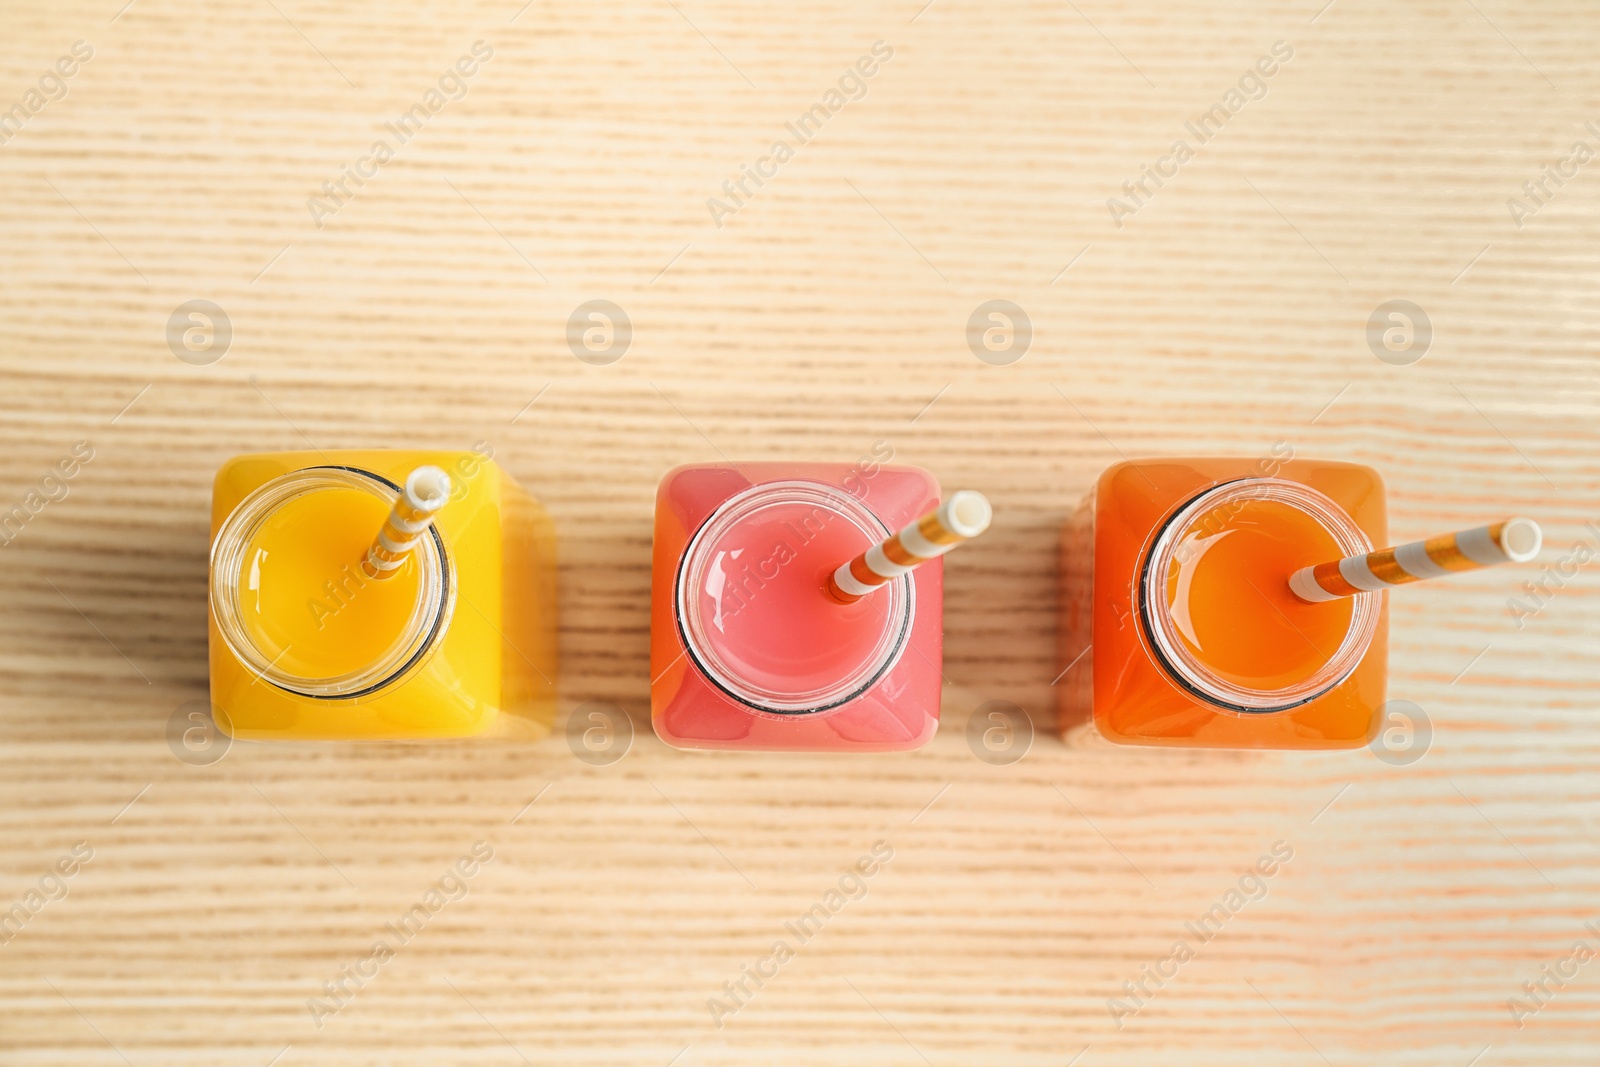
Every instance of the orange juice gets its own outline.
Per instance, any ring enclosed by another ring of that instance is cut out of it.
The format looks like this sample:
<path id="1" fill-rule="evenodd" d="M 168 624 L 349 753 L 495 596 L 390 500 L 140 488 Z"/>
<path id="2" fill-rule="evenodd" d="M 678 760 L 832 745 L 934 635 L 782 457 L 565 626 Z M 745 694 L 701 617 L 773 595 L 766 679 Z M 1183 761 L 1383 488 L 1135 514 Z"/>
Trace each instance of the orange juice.
<path id="1" fill-rule="evenodd" d="M 1286 586 L 1296 568 L 1386 544 L 1386 501 L 1378 472 L 1355 464 L 1295 459 L 1290 451 L 1256 461 L 1217 458 L 1140 460 L 1110 467 L 1066 526 L 1063 537 L 1060 714 L 1064 733 L 1088 725 L 1115 743 L 1220 748 L 1351 748 L 1367 744 L 1376 730 L 1386 684 L 1387 602 L 1382 592 L 1321 604 L 1302 603 Z"/>
<path id="2" fill-rule="evenodd" d="M 219 722 L 233 737 L 349 739 L 458 737 L 492 732 L 537 735 L 553 720 L 556 693 L 554 547 L 553 529 L 542 508 L 491 460 L 478 453 L 370 450 L 237 456 L 220 469 L 214 485 L 210 631 L 212 703 Z M 426 464 L 449 472 L 454 491 L 427 534 L 394 575 L 382 580 L 367 578 L 360 564 L 409 472 Z"/>
<path id="3" fill-rule="evenodd" d="M 290 500 L 266 518 L 250 538 L 238 576 L 246 629 L 262 653 L 286 672 L 300 678 L 340 677 L 376 662 L 403 636 L 404 625 L 422 592 L 417 560 L 409 557 L 394 575 L 380 582 L 367 577 L 353 560 L 361 559 L 371 538 L 363 533 L 379 528 L 388 510 L 379 496 L 338 488 Z"/>
<path id="4" fill-rule="evenodd" d="M 1244 500 L 1234 507 L 1214 508 L 1199 516 L 1180 534 L 1180 549 L 1168 567 L 1165 595 L 1183 644 L 1212 671 L 1253 689 L 1279 690 L 1305 680 L 1333 658 L 1350 626 L 1353 605 L 1346 599 L 1310 605 L 1290 592 L 1286 577 L 1297 569 L 1339 556 L 1339 546 L 1331 534 L 1312 516 L 1289 504 L 1270 500 Z"/>

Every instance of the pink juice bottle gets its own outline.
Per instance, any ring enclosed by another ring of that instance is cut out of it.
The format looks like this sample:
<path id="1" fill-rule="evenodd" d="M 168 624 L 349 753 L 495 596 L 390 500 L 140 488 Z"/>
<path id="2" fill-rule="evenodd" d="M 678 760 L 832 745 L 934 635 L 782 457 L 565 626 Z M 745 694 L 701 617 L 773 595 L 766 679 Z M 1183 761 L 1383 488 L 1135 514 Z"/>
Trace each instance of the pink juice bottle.
<path id="1" fill-rule="evenodd" d="M 751 463 L 682 466 L 666 474 L 658 489 L 652 575 L 651 690 L 653 728 L 666 743 L 681 748 L 813 751 L 896 751 L 921 747 L 937 731 L 942 661 L 942 561 L 935 558 L 851 603 L 840 603 L 827 592 L 830 574 L 938 504 L 939 486 L 931 474 L 919 468 L 877 465 Z"/>

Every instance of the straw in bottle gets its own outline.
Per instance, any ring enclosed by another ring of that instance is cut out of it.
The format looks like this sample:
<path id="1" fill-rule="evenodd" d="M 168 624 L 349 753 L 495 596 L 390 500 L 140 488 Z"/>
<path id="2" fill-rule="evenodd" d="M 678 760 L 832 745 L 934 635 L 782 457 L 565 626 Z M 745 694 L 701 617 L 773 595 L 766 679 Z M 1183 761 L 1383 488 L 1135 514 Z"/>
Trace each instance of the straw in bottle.
<path id="1" fill-rule="evenodd" d="M 966 490 L 954 493 L 937 508 L 884 541 L 839 567 L 829 578 L 828 591 L 835 600 L 847 604 L 857 601 L 883 585 L 983 532 L 992 521 L 992 507 L 981 493 Z"/>
<path id="2" fill-rule="evenodd" d="M 1517 517 L 1499 523 L 1303 568 L 1292 575 L 1288 585 L 1298 598 L 1313 603 L 1329 601 L 1412 582 L 1509 562 L 1527 562 L 1537 555 L 1542 544 L 1542 530 L 1533 520 Z"/>
<path id="3" fill-rule="evenodd" d="M 432 525 L 435 515 L 449 499 L 453 487 L 447 472 L 435 466 L 422 466 L 412 471 L 395 503 L 362 563 L 364 573 L 370 578 L 385 579 L 395 574 Z"/>

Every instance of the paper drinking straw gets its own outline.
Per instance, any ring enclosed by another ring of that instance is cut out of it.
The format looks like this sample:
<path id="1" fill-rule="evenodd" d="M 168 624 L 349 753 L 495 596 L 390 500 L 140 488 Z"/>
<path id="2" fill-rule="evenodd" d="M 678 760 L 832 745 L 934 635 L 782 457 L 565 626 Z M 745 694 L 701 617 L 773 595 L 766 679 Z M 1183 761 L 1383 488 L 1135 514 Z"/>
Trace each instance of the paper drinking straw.
<path id="1" fill-rule="evenodd" d="M 361 565 L 367 577 L 382 579 L 393 575 L 432 525 L 435 515 L 449 499 L 453 485 L 447 473 L 436 466 L 423 466 L 413 470 Z"/>
<path id="2" fill-rule="evenodd" d="M 1536 522 L 1518 516 L 1492 525 L 1449 534 L 1298 570 L 1289 580 L 1291 590 L 1301 599 L 1312 603 L 1330 601 L 1360 593 L 1509 562 L 1525 562 L 1536 557 L 1542 543 L 1542 531 Z"/>
<path id="3" fill-rule="evenodd" d="M 852 603 L 919 565 L 944 554 L 957 545 L 982 533 L 992 521 L 992 507 L 983 495 L 974 491 L 957 491 L 936 509 L 840 567 L 829 577 L 828 590 L 832 597 L 842 603 Z"/>

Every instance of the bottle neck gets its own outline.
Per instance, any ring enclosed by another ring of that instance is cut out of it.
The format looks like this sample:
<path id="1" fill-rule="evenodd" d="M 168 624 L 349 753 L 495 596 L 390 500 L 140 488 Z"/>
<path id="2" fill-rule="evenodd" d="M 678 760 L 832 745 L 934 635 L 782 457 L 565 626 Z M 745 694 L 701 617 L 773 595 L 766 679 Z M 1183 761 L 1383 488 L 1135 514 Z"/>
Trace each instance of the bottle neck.
<path id="1" fill-rule="evenodd" d="M 352 467 L 326 466 L 292 471 L 265 483 L 240 502 L 218 530 L 211 550 L 210 601 L 218 633 L 240 663 L 261 681 L 310 699 L 354 699 L 386 689 L 411 673 L 442 640 L 454 611 L 455 583 L 452 561 L 441 532 L 433 527 L 408 560 L 406 578 L 371 579 L 359 567 L 363 543 L 370 541 L 401 487 L 374 472 Z M 349 527 L 353 500 L 360 515 L 377 514 L 377 523 L 368 531 L 364 519 Z M 313 550 L 322 541 L 341 543 L 333 554 Z M 331 646 L 344 650 L 341 655 L 321 655 Z"/>
<path id="2" fill-rule="evenodd" d="M 794 480 L 754 485 L 723 502 L 688 542 L 675 579 L 674 611 L 688 659 L 711 684 L 755 714 L 786 717 L 829 713 L 864 694 L 894 667 L 908 642 L 915 609 L 915 586 L 910 574 L 895 579 L 855 604 L 841 605 L 826 594 L 826 575 L 892 532 L 876 514 L 848 492 L 826 483 Z"/>
<path id="3" fill-rule="evenodd" d="M 1328 644 L 1296 644 L 1296 651 L 1332 649 L 1297 676 L 1272 686 L 1254 686 L 1208 662 L 1196 645 L 1194 616 L 1199 595 L 1190 591 L 1197 554 L 1238 529 L 1240 524 L 1260 521 L 1261 506 L 1290 510 L 1340 557 L 1372 551 L 1368 536 L 1336 502 L 1305 484 L 1278 478 L 1245 478 L 1217 485 L 1184 501 L 1159 529 L 1146 556 L 1136 589 L 1141 625 L 1154 657 L 1173 683 L 1216 709 L 1244 715 L 1283 712 L 1321 697 L 1345 681 L 1362 661 L 1378 629 L 1382 594 L 1364 593 L 1330 610 L 1348 611 L 1348 623 L 1340 615 Z M 1277 585 L 1286 587 L 1288 572 L 1262 579 L 1275 583 L 1270 589 L 1254 587 L 1246 575 L 1229 576 L 1231 591 L 1220 596 L 1212 586 L 1206 609 L 1226 618 L 1231 629 L 1249 633 L 1242 620 L 1250 613 L 1273 613 L 1267 620 L 1274 625 L 1281 619 L 1297 642 L 1307 641 L 1305 631 L 1286 615 L 1301 606 L 1272 602 Z M 1273 650 L 1263 646 L 1259 655 L 1271 659 Z"/>

